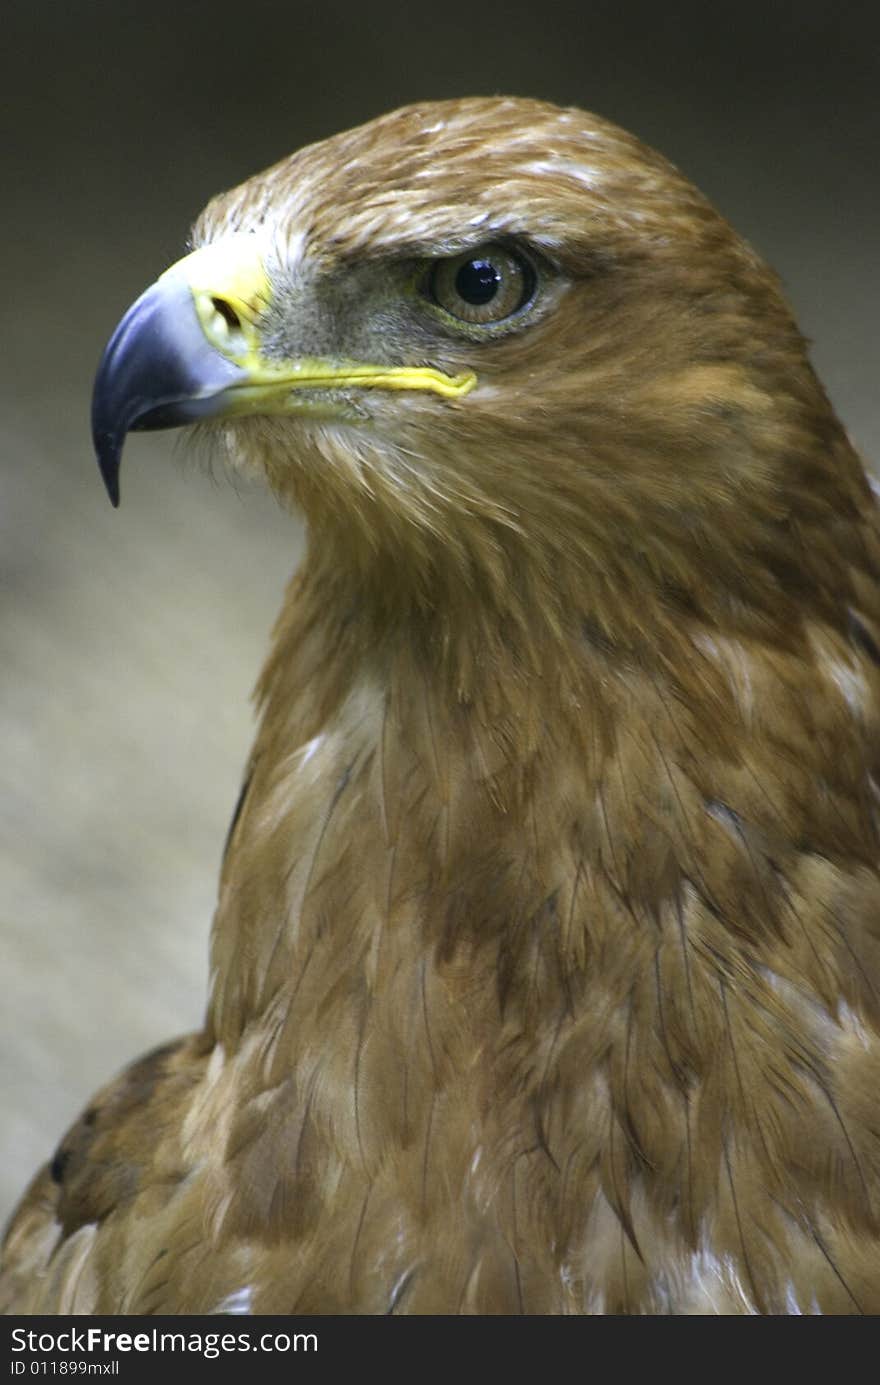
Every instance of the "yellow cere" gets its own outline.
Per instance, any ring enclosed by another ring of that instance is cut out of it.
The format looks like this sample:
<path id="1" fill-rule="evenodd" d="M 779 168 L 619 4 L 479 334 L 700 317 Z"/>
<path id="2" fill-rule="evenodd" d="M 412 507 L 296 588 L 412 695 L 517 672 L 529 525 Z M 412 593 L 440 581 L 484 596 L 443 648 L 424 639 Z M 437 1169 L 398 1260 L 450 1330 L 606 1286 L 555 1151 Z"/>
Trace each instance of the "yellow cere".
<path id="1" fill-rule="evenodd" d="M 160 278 L 183 277 L 190 288 L 201 327 L 211 344 L 246 373 L 241 385 L 232 387 L 231 393 L 242 392 L 242 406 L 252 408 L 256 402 L 255 394 L 272 395 L 280 404 L 282 392 L 298 387 L 377 388 L 396 390 L 430 390 L 446 398 L 462 397 L 473 389 L 478 379 L 472 371 L 451 376 L 433 367 L 400 367 L 306 357 L 288 362 L 270 362 L 261 355 L 258 320 L 271 300 L 272 292 L 256 235 L 233 233 L 195 251 L 173 264 Z"/>

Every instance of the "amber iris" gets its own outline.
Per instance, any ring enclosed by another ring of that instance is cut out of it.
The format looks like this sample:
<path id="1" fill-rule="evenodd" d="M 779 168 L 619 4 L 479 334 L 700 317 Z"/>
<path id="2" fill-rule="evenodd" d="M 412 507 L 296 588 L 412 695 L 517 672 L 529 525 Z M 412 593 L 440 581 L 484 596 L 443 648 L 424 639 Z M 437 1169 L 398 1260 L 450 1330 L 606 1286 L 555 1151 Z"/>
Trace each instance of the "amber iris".
<path id="1" fill-rule="evenodd" d="M 468 324 L 489 325 L 503 322 L 528 305 L 533 297 L 535 286 L 535 272 L 525 257 L 501 245 L 490 244 L 454 257 L 435 262 L 428 277 L 427 296 L 451 317 Z"/>

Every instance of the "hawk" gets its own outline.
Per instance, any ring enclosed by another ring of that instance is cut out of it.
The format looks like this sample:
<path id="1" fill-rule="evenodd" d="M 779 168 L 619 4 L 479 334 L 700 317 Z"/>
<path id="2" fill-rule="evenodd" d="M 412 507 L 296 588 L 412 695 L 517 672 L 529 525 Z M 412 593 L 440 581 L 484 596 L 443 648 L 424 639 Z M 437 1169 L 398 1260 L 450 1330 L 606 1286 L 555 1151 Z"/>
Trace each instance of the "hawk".
<path id="1" fill-rule="evenodd" d="M 290 585 L 257 690 L 259 728 L 222 865 L 204 1029 L 138 1061 L 98 1094 L 32 1184 L 7 1233 L 1 1292 L 10 1311 L 54 1313 L 875 1313 L 880 1311 L 880 549 L 876 503 L 862 466 L 817 380 L 776 278 L 682 174 L 632 136 L 583 111 L 501 97 L 414 105 L 303 150 L 211 202 L 194 227 L 191 251 L 139 298 L 111 338 L 96 379 L 93 421 L 100 466 L 114 504 L 127 431 L 192 424 L 238 468 L 258 474 L 308 521 L 309 553 Z"/>

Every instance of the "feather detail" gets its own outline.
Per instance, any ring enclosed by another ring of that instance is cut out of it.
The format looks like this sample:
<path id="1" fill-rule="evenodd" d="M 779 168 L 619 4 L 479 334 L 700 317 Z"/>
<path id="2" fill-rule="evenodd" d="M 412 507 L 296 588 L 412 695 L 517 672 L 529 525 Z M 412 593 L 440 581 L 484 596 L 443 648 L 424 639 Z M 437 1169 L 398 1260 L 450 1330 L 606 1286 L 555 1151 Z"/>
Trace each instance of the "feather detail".
<path id="1" fill-rule="evenodd" d="M 465 400 L 372 391 L 353 421 L 244 417 L 224 424 L 225 446 L 309 518 L 310 553 L 289 588 L 257 692 L 260 729 L 222 868 L 205 1030 L 137 1063 L 98 1096 L 30 1190 L 8 1233 L 2 1289 L 15 1312 L 866 1313 L 880 1312 L 880 849 L 877 802 L 880 701 L 880 530 L 864 472 L 814 376 L 774 277 L 680 174 L 629 136 L 590 116 L 527 102 L 485 100 L 413 107 L 306 150 L 211 203 L 195 229 L 199 243 L 239 230 L 270 231 L 278 260 L 267 350 L 289 353 L 303 322 L 455 371 L 472 366 L 480 382 Z M 372 308 L 394 261 L 459 254 L 479 238 L 527 242 L 546 260 L 548 285 L 533 322 L 480 342 Z"/>

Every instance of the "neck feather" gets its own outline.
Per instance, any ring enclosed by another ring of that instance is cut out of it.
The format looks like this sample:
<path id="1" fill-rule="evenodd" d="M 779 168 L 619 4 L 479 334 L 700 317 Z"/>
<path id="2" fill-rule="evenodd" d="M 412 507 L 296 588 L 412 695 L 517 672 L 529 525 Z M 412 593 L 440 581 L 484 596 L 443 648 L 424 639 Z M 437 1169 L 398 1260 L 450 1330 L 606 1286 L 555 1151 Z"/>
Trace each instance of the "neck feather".
<path id="1" fill-rule="evenodd" d="M 760 619 L 713 624 L 685 603 L 636 607 L 620 641 L 607 635 L 607 620 L 579 607 L 541 609 L 524 583 L 512 584 L 507 609 L 474 600 L 451 616 L 391 606 L 339 571 L 311 558 L 293 581 L 257 693 L 263 710 L 244 805 L 227 854 L 214 937 L 211 1026 L 230 1044 L 254 1021 L 277 1013 L 282 1029 L 301 1004 L 318 1006 L 341 987 L 365 995 L 383 983 L 385 952 L 400 972 L 418 975 L 427 960 L 480 957 L 495 1003 L 535 965 L 535 946 L 562 979 L 578 976 L 621 915 L 648 940 L 661 912 L 694 889 L 712 910 L 720 909 L 746 848 L 741 828 L 810 841 L 819 849 L 870 859 L 876 844 L 860 766 L 839 757 L 875 692 L 862 663 L 822 619 L 763 633 Z M 805 713 L 819 678 L 831 692 L 828 734 L 817 738 L 815 718 Z M 817 780 L 838 784 L 820 803 L 804 788 Z M 742 942 L 740 919 L 724 936 L 734 948 Z"/>

